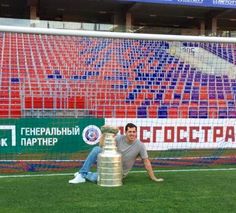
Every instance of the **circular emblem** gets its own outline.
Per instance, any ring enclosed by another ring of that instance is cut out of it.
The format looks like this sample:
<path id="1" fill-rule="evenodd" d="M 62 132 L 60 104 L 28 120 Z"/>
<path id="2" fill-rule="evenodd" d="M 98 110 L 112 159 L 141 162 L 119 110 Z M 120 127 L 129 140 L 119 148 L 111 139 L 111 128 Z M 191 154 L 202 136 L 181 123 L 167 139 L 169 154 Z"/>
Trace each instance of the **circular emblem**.
<path id="1" fill-rule="evenodd" d="M 82 134 L 83 138 L 84 142 L 90 145 L 94 145 L 99 142 L 99 140 L 101 133 L 100 129 L 96 126 L 94 125 L 90 125 L 88 126 L 84 129 Z"/>

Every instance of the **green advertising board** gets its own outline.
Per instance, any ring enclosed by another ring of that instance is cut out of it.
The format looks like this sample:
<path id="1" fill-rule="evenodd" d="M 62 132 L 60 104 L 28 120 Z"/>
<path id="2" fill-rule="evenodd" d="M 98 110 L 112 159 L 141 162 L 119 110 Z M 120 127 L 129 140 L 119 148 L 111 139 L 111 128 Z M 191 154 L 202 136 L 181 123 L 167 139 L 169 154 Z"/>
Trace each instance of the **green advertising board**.
<path id="1" fill-rule="evenodd" d="M 97 144 L 101 133 L 100 128 L 104 123 L 104 119 L 88 118 L 42 118 L 24 118 L 20 119 L 0 119 L 0 151 L 1 155 L 5 154 L 34 153 L 42 153 L 46 152 L 57 153 L 71 153 L 90 149 Z"/>

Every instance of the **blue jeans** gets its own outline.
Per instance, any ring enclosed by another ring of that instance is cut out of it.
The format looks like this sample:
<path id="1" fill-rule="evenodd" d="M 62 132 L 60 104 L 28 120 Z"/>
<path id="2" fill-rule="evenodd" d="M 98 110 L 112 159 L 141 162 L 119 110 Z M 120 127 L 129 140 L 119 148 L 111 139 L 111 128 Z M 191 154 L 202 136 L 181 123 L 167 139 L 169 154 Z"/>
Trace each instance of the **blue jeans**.
<path id="1" fill-rule="evenodd" d="M 102 148 L 98 146 L 97 146 L 93 148 L 87 157 L 82 167 L 79 171 L 79 172 L 82 176 L 83 177 L 88 180 L 92 182 L 97 182 L 97 178 L 98 176 L 97 172 L 90 172 L 91 167 L 95 164 L 97 160 L 98 154 L 102 152 Z"/>

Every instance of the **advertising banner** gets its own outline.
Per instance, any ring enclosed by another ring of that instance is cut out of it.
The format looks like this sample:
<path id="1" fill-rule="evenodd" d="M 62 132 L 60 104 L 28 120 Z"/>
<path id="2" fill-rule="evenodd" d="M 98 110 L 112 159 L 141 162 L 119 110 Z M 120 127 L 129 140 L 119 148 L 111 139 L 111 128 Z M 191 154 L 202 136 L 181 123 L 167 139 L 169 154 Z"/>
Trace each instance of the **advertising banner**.
<path id="1" fill-rule="evenodd" d="M 124 133 L 124 129 L 125 125 L 129 122 L 134 123 L 138 128 L 138 137 L 145 145 L 148 150 L 162 150 L 185 149 L 215 149 L 232 148 L 236 148 L 236 119 L 106 119 L 105 122 L 108 125 L 114 125 L 119 127 L 121 133 Z"/>
<path id="2" fill-rule="evenodd" d="M 97 144 L 101 133 L 100 128 L 104 123 L 104 119 L 86 118 L 87 119 L 79 118 L 72 119 L 68 118 L 25 118 L 21 119 L 0 119 L 0 154 L 4 154 L 11 153 L 11 154 L 28 153 L 58 152 L 59 153 L 74 152 L 91 149 L 92 146 Z"/>
<path id="3" fill-rule="evenodd" d="M 212 7 L 229 8 L 236 8 L 236 0 L 122 0 L 120 1 L 133 2 L 150 3 L 168 4 L 181 5 L 195 6 L 204 7 Z"/>
<path id="4" fill-rule="evenodd" d="M 0 154 L 39 153 L 49 152 L 52 153 L 71 153 L 90 149 L 99 142 L 99 138 L 101 134 L 100 127 L 105 124 L 120 127 L 120 133 L 124 133 L 124 127 L 128 122 L 132 122 L 138 126 L 138 138 L 144 143 L 148 150 L 190 149 L 227 148 L 236 148 L 236 119 L 128 119 L 110 118 L 106 119 L 84 118 L 72 119 L 68 118 L 64 119 L 42 118 L 24 118 L 22 119 L 0 119 Z"/>

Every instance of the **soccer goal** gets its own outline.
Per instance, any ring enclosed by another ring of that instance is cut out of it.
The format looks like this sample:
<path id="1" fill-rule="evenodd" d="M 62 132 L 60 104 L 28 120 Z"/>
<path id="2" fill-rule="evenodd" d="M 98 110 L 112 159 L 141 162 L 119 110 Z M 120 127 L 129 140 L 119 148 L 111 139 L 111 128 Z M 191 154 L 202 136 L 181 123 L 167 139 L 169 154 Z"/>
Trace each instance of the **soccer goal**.
<path id="1" fill-rule="evenodd" d="M 235 165 L 236 161 L 236 50 L 236 39 L 215 37 L 158 35 L 144 34 L 84 31 L 0 26 L 0 46 L 1 50 L 0 63 L 0 118 L 0 171 L 5 172 L 63 170 L 80 166 L 88 151 L 97 144 L 101 134 L 100 127 L 105 124 L 116 126 L 120 128 L 120 133 L 124 133 L 124 126 L 130 121 L 138 126 L 138 137 L 144 143 L 148 150 L 154 166 L 161 167 L 184 166 L 206 166 L 220 164 Z"/>

